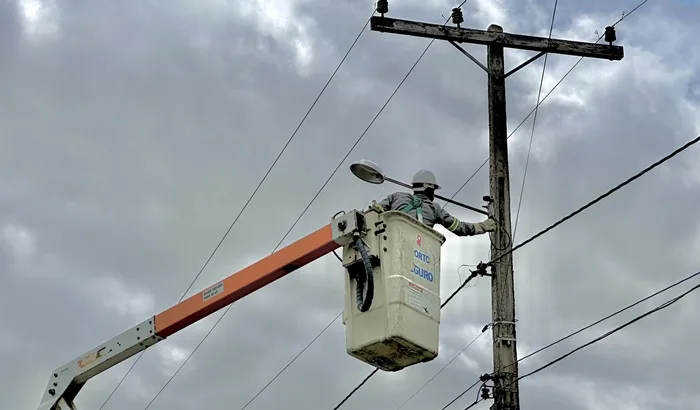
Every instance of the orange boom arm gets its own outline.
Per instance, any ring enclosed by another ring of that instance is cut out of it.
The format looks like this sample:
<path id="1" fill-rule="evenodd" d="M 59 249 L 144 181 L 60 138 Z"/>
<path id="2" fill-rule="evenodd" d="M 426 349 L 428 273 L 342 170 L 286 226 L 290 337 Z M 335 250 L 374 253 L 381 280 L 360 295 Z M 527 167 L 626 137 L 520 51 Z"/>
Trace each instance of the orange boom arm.
<path id="1" fill-rule="evenodd" d="M 84 385 L 89 379 L 228 305 L 271 283 L 342 246 L 350 243 L 354 238 L 365 234 L 364 215 L 356 210 L 332 219 L 331 223 L 280 250 L 247 267 L 156 315 L 152 316 L 115 337 L 53 371 L 50 377 L 38 410 L 74 410 L 74 399 Z"/>
<path id="2" fill-rule="evenodd" d="M 224 307 L 273 282 L 309 263 L 331 252 L 340 246 L 332 239 L 332 230 L 329 224 L 322 228 L 263 259 L 247 267 L 155 316 L 155 335 L 165 338 L 177 332 Z"/>

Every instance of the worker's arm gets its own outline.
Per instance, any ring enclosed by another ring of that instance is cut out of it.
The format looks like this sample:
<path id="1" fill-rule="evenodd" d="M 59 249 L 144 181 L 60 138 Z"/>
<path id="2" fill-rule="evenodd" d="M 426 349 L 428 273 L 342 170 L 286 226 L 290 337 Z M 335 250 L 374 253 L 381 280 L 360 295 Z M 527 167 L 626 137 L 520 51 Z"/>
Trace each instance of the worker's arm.
<path id="1" fill-rule="evenodd" d="M 394 194 L 392 193 L 393 194 L 389 194 L 386 198 L 379 202 L 373 201 L 372 205 L 370 208 L 377 210 L 378 212 L 382 212 L 392 210 L 392 204 L 394 200 Z"/>
<path id="2" fill-rule="evenodd" d="M 477 223 L 472 223 L 461 221 L 457 218 L 453 216 L 438 204 L 434 203 L 436 214 L 436 222 L 458 236 L 470 236 L 482 234 L 492 231 L 497 227 L 494 220 L 490 218 L 483 222 Z"/>

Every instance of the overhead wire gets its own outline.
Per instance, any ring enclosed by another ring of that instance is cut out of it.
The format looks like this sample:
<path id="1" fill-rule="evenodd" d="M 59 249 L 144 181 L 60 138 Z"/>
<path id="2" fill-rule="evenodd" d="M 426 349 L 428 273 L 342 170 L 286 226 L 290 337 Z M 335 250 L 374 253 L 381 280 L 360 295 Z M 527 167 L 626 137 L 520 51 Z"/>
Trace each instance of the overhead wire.
<path id="1" fill-rule="evenodd" d="M 364 24 L 345 54 L 330 76 L 313 102 L 306 112 L 293 132 L 259 183 L 220 240 L 179 300 L 178 303 L 182 301 L 200 276 L 220 247 L 255 196 L 281 157 L 297 134 L 300 129 L 333 79 L 364 32 L 371 18 L 374 14 L 374 11 Z M 101 406 L 99 410 L 102 410 L 113 396 L 145 352 L 144 350 L 137 358 Z M 162 388 L 155 398 L 145 407 L 148 408 L 163 390 Z M 166 386 L 171 382 L 172 378 L 166 382 Z M 214 326 L 220 322 L 222 315 Z M 200 343 L 195 350 L 202 344 Z M 205 338 L 210 334 L 210 331 Z"/>
<path id="2" fill-rule="evenodd" d="M 700 276 L 700 271 L 692 274 L 672 284 L 618 310 L 551 343 L 542 347 L 531 353 L 517 360 L 517 364 L 572 337 L 581 333 L 632 308 L 688 281 Z M 531 376 L 560 361 L 580 350 L 595 343 L 640 320 L 645 317 L 669 306 L 696 289 L 700 286 L 699 284 L 680 295 L 639 316 L 585 344 L 576 348 L 564 355 L 518 378 L 518 380 Z M 475 387 L 482 380 L 477 380 L 475 383 L 461 393 L 447 405 L 441 409 L 444 410 Z M 514 364 L 511 364 L 500 368 L 492 373 L 491 375 L 507 369 Z M 485 400 L 477 398 L 478 399 L 464 410 L 470 409 L 473 405 Z"/>
<path id="3" fill-rule="evenodd" d="M 208 264 L 257 192 L 261 186 L 304 122 L 347 57 L 361 36 L 369 22 L 369 18 L 362 29 L 329 79 L 326 83 L 317 97 L 270 167 L 244 206 L 229 227 L 220 241 L 203 266 L 197 274 L 183 294 L 179 301 L 181 302 Z M 424 55 L 430 46 L 434 42 L 434 38 L 426 48 L 398 86 L 365 130 L 339 165 L 302 213 L 282 239 L 275 249 L 276 250 L 281 244 L 321 192 L 342 164 L 366 133 L 390 101 Z M 145 408 L 147 410 L 165 388 L 211 333 L 228 311 L 232 305 L 229 305 L 225 312 L 221 315 L 214 325 L 190 354 L 184 362 Z M 102 410 L 132 370 L 144 353 L 141 353 L 99 409 Z M 315 337 L 282 371 L 283 371 L 321 335 L 339 316 L 336 316 L 317 337 Z M 472 277 L 469 277 L 448 299 L 445 304 L 458 292 L 467 284 Z M 263 388 L 263 390 L 282 373 L 281 371 L 274 379 Z M 464 0 L 459 7 L 467 2 Z M 636 10 L 635 7 L 628 15 Z M 620 21 L 627 17 L 623 16 Z M 645 0 L 642 4 L 647 2 L 649 0 Z M 251 403 L 249 402 L 244 408 Z M 261 390 L 258 395 L 262 392 Z"/>
<path id="4" fill-rule="evenodd" d="M 337 319 L 341 317 L 342 311 L 330 322 L 326 325 L 324 329 L 319 333 L 299 352 L 295 356 L 289 363 L 285 366 L 261 389 L 240 409 L 242 410 L 246 408 L 259 396 L 285 371 L 317 340 L 322 336 L 325 332 Z"/>
<path id="5" fill-rule="evenodd" d="M 358 138 L 338 164 L 337 166 L 300 214 L 292 225 L 278 243 L 275 250 L 281 246 L 284 241 L 293 230 L 315 201 L 335 175 L 345 161 L 360 142 L 365 136 L 369 130 L 376 121 L 421 60 L 427 52 L 429 48 L 435 40 L 433 38 L 422 52 L 403 78 Z M 307 349 L 342 315 L 341 311 L 312 341 L 281 370 L 278 374 L 259 391 L 253 399 L 240 410 L 244 409 L 258 396 Z M 364 380 L 356 389 L 358 389 L 370 378 L 374 375 L 375 371 Z M 467 0 L 463 0 L 459 7 L 465 4 Z M 460 287 L 460 289 L 466 285 L 468 279 Z M 334 252 L 335 256 L 342 261 L 342 259 Z M 363 30 L 369 22 L 369 19 L 363 28 Z M 224 314 L 229 310 L 229 306 Z M 215 328 L 218 322 L 214 324 Z"/>
<path id="6" fill-rule="evenodd" d="M 519 363 L 527 359 L 569 339 L 603 322 L 623 313 L 628 310 L 686 282 L 699 276 L 700 276 L 700 272 L 696 272 L 684 278 L 679 280 L 672 284 L 626 306 L 606 316 L 579 329 L 524 356 L 518 359 L 516 363 Z M 498 371 L 491 373 L 491 375 L 510 368 L 514 364 L 512 364 L 501 367 Z M 460 394 L 452 403 L 457 399 L 467 393 L 473 386 Z M 478 399 L 474 404 L 483 400 Z M 478 380 L 474 385 L 478 384 Z"/>
<path id="7" fill-rule="evenodd" d="M 516 214 L 512 237 L 512 240 L 514 240 L 517 230 L 526 179 L 534 136 L 536 127 L 539 105 L 547 63 L 549 53 L 545 53 L 544 58 L 540 82 L 538 91 L 533 120 L 531 132 L 523 175 L 518 204 Z M 548 46 L 552 36 L 552 35 L 558 3 L 558 0 L 555 0 L 552 15 L 548 38 Z"/>
<path id="8" fill-rule="evenodd" d="M 507 137 L 508 139 L 537 111 L 539 107 L 557 88 L 580 63 L 585 58 L 581 56 L 545 96 L 540 100 L 532 110 Z M 659 293 L 691 278 L 686 279 L 671 286 L 653 295 L 623 309 L 585 328 L 571 334 L 531 354 L 524 357 L 517 361 L 518 362 L 556 344 L 561 342 L 588 328 L 628 309 L 637 304 L 654 296 Z M 499 256 L 499 259 L 511 253 L 517 248 L 521 247 L 542 235 L 576 214 L 581 212 L 586 208 L 593 205 L 593 203 L 589 203 L 577 211 L 554 224 L 511 250 L 507 253 Z M 488 162 L 490 158 L 487 158 L 449 199 L 454 199 L 461 191 L 476 175 Z M 649 1 L 644 0 L 628 13 L 625 14 L 610 26 L 614 27 Z M 441 409 L 446 409 L 465 394 L 479 384 L 480 380 L 477 380 L 474 384 L 467 388 L 448 404 Z M 474 403 L 470 404 L 465 410 L 467 410 L 471 408 L 482 400 L 477 399 Z M 684 149 L 696 142 L 697 140 L 690 142 L 680 149 Z M 595 43 L 598 43 L 605 35 L 600 35 Z M 611 193 L 610 190 L 607 194 L 611 194 L 615 189 L 614 187 Z M 449 205 L 446 201 L 443 207 Z M 669 155 L 672 156 L 679 152 L 676 152 Z M 627 183 L 632 182 L 628 179 Z M 599 197 L 597 200 L 604 199 Z M 642 173 L 646 172 L 643 169 Z M 617 189 L 621 188 L 620 185 Z M 651 167 L 655 165 L 653 163 Z M 533 127 L 534 129 L 534 120 Z M 553 17 L 554 20 L 554 12 Z M 551 29 L 550 34 L 551 37 Z M 544 66 L 543 71 L 544 74 Z M 522 196 L 522 188 L 521 193 Z"/>
<path id="9" fill-rule="evenodd" d="M 699 271 L 670 285 L 658 291 L 608 315 L 559 339 L 519 359 L 518 362 L 522 361 L 573 337 L 597 325 L 634 307 L 667 291 L 700 275 Z M 502 369 L 506 369 L 511 366 L 506 366 Z"/>
<path id="10" fill-rule="evenodd" d="M 653 163 L 636 174 L 607 191 L 576 210 L 540 231 L 526 240 L 515 246 L 510 250 L 498 256 L 487 263 L 487 265 L 491 265 L 495 262 L 510 254 L 535 240 L 570 219 L 621 189 L 660 165 L 661 165 L 693 145 L 700 141 L 700 135 L 657 161 Z"/>
<path id="11" fill-rule="evenodd" d="M 451 401 L 441 408 L 441 410 L 445 410 L 455 402 L 463 396 L 470 391 L 480 383 L 483 383 L 479 380 L 476 381 L 476 382 L 471 385 Z"/>
<path id="12" fill-rule="evenodd" d="M 435 40 L 433 39 L 429 43 L 386 101 L 340 162 L 296 220 L 278 243 L 273 253 L 277 250 L 305 214 L 337 172 L 347 158 L 364 137 L 374 123 L 378 118 L 423 57 L 427 52 L 430 46 Z M 150 406 L 177 374 L 216 327 L 232 306 L 233 305 L 229 305 L 221 316 L 217 320 L 204 337 L 176 371 L 146 407 L 144 410 L 147 410 Z M 305 350 L 327 330 L 330 326 L 340 316 L 336 316 L 312 341 L 304 350 Z M 368 19 L 354 43 L 355 44 L 369 23 Z M 297 355 L 285 368 L 289 367 L 300 355 Z M 269 383 L 262 389 L 264 390 L 271 383 Z M 463 0 L 462 5 L 468 1 Z M 460 289 L 467 283 L 465 282 Z M 263 392 L 261 390 L 258 395 Z"/>
<path id="13" fill-rule="evenodd" d="M 515 128 L 515 129 L 508 134 L 507 139 L 510 139 L 519 129 L 535 112 L 538 108 L 558 87 L 584 59 L 586 57 L 580 57 L 553 87 L 530 112 Z M 470 176 L 450 198 L 453 199 L 468 185 L 484 166 L 489 162 L 488 156 L 483 162 Z M 625 14 L 610 26 L 614 27 L 632 14 L 649 1 L 650 0 L 644 0 L 628 13 Z M 596 44 L 605 37 L 603 33 L 595 42 Z M 443 207 L 449 205 L 446 201 Z"/>
<path id="14" fill-rule="evenodd" d="M 430 383 L 443 371 L 459 357 L 472 345 L 482 336 L 484 335 L 487 330 L 491 328 L 491 324 L 487 324 L 489 325 L 484 326 L 480 333 L 475 337 L 462 349 L 449 361 L 443 366 L 429 379 L 395 410 L 399 410 L 402 408 L 411 400 L 416 396 Z"/>
<path id="15" fill-rule="evenodd" d="M 486 265 L 491 265 L 503 257 L 510 254 L 535 240 L 558 226 L 564 222 L 583 212 L 586 209 L 610 195 L 660 165 L 674 157 L 676 155 L 698 142 L 700 142 L 700 135 L 659 160 L 653 163 L 638 173 L 619 184 L 605 193 L 599 196 L 565 217 L 550 225 L 525 241 L 514 247 L 509 251 L 502 254 L 488 262 Z M 629 307 L 623 310 L 628 310 Z M 565 338 L 573 336 L 571 335 Z"/>
<path id="16" fill-rule="evenodd" d="M 700 288 L 700 284 L 699 283 L 681 294 L 634 318 L 617 327 L 590 341 L 580 346 L 534 370 L 518 377 L 515 381 L 518 381 L 536 374 L 553 365 L 561 361 L 575 353 L 608 337 L 633 324 L 674 304 L 692 292 Z M 700 274 L 698 271 L 695 275 Z"/>

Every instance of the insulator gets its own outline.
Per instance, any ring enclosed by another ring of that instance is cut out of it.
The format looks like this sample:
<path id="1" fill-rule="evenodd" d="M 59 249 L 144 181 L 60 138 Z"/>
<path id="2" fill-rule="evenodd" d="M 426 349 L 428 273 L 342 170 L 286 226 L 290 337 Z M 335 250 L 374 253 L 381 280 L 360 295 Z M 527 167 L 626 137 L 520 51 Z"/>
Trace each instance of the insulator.
<path id="1" fill-rule="evenodd" d="M 488 388 L 484 387 L 483 389 L 482 387 L 481 396 L 482 400 L 486 400 L 490 398 L 490 392 Z"/>
<path id="2" fill-rule="evenodd" d="M 605 27 L 604 40 L 605 41 L 611 44 L 616 41 L 616 37 L 615 28 L 611 26 Z"/>
<path id="3" fill-rule="evenodd" d="M 463 14 L 461 10 L 462 9 L 458 7 L 452 9 L 452 15 L 451 13 L 452 22 L 457 25 L 458 25 L 464 22 Z"/>
<path id="4" fill-rule="evenodd" d="M 376 12 L 377 12 L 383 15 L 388 12 L 388 0 L 378 0 L 376 4 Z"/>

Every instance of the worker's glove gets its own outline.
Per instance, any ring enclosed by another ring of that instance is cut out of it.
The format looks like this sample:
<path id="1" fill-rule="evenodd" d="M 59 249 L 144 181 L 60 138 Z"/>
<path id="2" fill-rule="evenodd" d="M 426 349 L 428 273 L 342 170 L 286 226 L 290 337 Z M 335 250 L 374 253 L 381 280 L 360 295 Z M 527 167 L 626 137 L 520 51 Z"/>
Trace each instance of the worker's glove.
<path id="1" fill-rule="evenodd" d="M 384 210 L 382 206 L 374 200 L 373 199 L 372 204 L 370 207 L 371 210 L 375 210 L 378 213 L 382 213 Z"/>
<path id="2" fill-rule="evenodd" d="M 496 221 L 491 218 L 489 218 L 484 221 L 479 223 L 474 223 L 475 233 L 476 235 L 481 234 L 483 234 L 487 232 L 491 232 L 495 230 L 497 226 Z"/>

